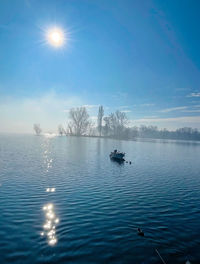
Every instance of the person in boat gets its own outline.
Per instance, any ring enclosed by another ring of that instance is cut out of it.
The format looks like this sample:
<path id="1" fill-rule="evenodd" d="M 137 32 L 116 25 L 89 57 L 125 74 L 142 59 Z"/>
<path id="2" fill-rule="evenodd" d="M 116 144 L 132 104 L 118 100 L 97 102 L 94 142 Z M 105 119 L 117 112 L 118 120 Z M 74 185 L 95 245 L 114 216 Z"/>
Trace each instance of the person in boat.
<path id="1" fill-rule="evenodd" d="M 144 232 L 139 228 L 137 229 L 138 235 L 143 236 L 144 236 Z"/>

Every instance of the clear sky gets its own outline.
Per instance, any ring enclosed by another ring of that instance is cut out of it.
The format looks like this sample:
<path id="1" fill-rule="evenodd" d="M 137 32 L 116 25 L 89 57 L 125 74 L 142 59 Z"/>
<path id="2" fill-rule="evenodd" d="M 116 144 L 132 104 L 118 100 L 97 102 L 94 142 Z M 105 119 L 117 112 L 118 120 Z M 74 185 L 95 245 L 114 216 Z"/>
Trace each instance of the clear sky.
<path id="1" fill-rule="evenodd" d="M 1 132 L 32 132 L 33 123 L 40 123 L 42 128 L 47 131 L 55 131 L 59 123 L 66 125 L 69 107 L 86 105 L 90 114 L 94 120 L 98 109 L 98 105 L 102 104 L 105 108 L 105 115 L 118 109 L 126 112 L 133 124 L 138 125 L 143 124 L 174 129 L 179 127 L 188 126 L 200 128 L 200 0 L 144 0 L 36 0 L 0 0 L 0 108 Z M 52 46 L 47 41 L 47 31 L 55 26 L 63 30 L 65 37 L 65 44 L 59 48 Z"/>

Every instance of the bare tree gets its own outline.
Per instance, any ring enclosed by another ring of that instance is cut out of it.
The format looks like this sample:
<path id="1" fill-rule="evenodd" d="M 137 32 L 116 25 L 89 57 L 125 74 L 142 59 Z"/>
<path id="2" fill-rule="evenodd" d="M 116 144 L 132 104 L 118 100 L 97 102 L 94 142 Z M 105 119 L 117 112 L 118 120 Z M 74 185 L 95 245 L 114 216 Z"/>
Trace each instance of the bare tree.
<path id="1" fill-rule="evenodd" d="M 87 128 L 87 135 L 90 136 L 94 136 L 96 131 L 95 123 L 91 121 L 90 120 Z"/>
<path id="2" fill-rule="evenodd" d="M 75 135 L 79 136 L 85 134 L 89 125 L 89 116 L 85 107 L 78 107 L 76 108 L 72 108 L 69 113 L 70 123 L 69 121 L 68 127 L 69 133 Z"/>
<path id="3" fill-rule="evenodd" d="M 104 136 L 108 136 L 109 134 L 110 126 L 109 117 L 104 117 L 104 121 L 105 125 L 103 127 L 103 132 Z"/>
<path id="4" fill-rule="evenodd" d="M 72 135 L 73 135 L 73 123 L 71 122 L 69 122 L 67 128 L 67 134 Z"/>
<path id="5" fill-rule="evenodd" d="M 123 135 L 125 130 L 126 124 L 127 126 L 128 120 L 126 114 L 123 112 L 121 112 L 117 110 L 115 113 L 116 121 L 116 128 L 115 135 L 120 138 L 120 137 L 124 137 L 124 135 Z"/>
<path id="6" fill-rule="evenodd" d="M 36 134 L 36 135 L 40 135 L 42 131 L 41 127 L 40 129 L 40 124 L 34 124 L 33 128 Z"/>
<path id="7" fill-rule="evenodd" d="M 115 113 L 116 118 L 119 126 L 121 127 L 125 127 L 123 126 L 127 125 L 128 120 L 126 114 L 127 113 L 122 112 L 121 113 L 118 109 Z"/>
<path id="8" fill-rule="evenodd" d="M 65 131 L 62 125 L 59 125 L 58 127 L 58 131 L 59 135 L 63 136 L 61 135 L 65 134 Z"/>
<path id="9" fill-rule="evenodd" d="M 104 111 L 103 106 L 99 106 L 98 117 L 98 121 L 97 119 L 98 124 L 97 129 L 98 127 L 99 134 L 101 137 L 102 131 L 102 122 L 104 114 Z"/>
<path id="10" fill-rule="evenodd" d="M 127 118 L 126 114 L 117 110 L 115 113 L 111 113 L 109 116 L 104 118 L 105 125 L 104 128 L 104 135 L 109 135 L 117 138 L 121 138 L 124 137 L 124 132 L 128 121 Z"/>

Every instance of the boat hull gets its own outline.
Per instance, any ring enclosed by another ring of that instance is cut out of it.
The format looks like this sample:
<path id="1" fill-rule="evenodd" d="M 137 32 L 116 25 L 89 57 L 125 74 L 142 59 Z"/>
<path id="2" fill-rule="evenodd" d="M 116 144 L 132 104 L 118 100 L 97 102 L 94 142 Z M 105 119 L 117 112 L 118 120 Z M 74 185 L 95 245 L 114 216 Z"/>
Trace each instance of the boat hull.
<path id="1" fill-rule="evenodd" d="M 113 153 L 113 151 L 110 155 L 110 157 L 112 160 L 121 161 L 125 161 L 124 156 L 126 155 L 123 153 Z"/>

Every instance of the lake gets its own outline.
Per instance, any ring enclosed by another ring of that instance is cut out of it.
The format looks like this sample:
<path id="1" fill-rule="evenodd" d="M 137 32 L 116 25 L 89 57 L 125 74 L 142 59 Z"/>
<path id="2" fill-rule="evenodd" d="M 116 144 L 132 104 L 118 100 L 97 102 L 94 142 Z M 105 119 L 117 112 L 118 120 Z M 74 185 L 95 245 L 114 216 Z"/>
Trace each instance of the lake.
<path id="1" fill-rule="evenodd" d="M 74 137 L 57 137 L 26 135 L 0 135 L 0 263 L 74 263 L 78 264 L 87 263 L 137 264 L 146 263 L 162 263 L 155 249 L 159 251 L 166 263 L 185 263 L 188 258 L 193 263 L 200 263 L 200 146 L 199 142 L 173 141 L 120 141 L 102 138 Z M 132 163 L 117 164 L 109 159 L 109 152 L 116 149 L 126 152 L 126 159 Z M 137 227 L 142 228 L 146 236 L 142 237 L 137 235 Z"/>

